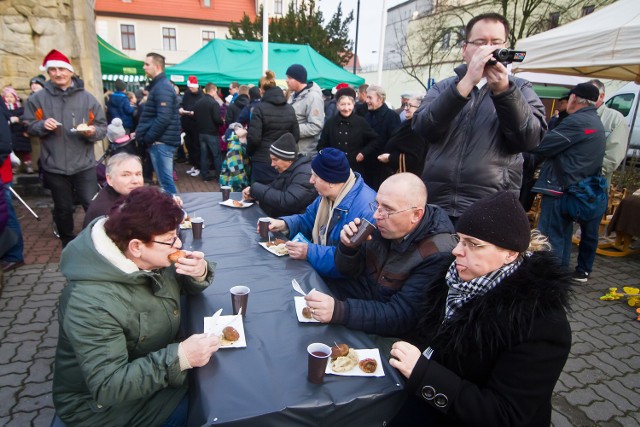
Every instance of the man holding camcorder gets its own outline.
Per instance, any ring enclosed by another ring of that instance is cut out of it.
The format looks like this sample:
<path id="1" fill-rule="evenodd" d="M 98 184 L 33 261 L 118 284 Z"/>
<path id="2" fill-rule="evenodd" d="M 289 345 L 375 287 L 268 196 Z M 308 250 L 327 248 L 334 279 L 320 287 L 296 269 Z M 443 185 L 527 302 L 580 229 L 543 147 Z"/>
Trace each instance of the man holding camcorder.
<path id="1" fill-rule="evenodd" d="M 463 46 L 463 58 L 466 63 L 455 68 L 456 75 L 441 81 L 430 89 L 413 118 L 412 128 L 423 135 L 430 145 L 422 178 L 427 186 L 430 202 L 443 207 L 454 223 L 473 202 L 497 191 L 508 190 L 519 192 L 522 178 L 522 152 L 531 150 L 537 146 L 545 133 L 544 107 L 528 81 L 510 76 L 504 62 L 522 61 L 525 52 L 516 52 L 506 49 L 510 25 L 502 15 L 491 13 L 477 16 L 470 20 L 466 27 L 466 41 Z"/>

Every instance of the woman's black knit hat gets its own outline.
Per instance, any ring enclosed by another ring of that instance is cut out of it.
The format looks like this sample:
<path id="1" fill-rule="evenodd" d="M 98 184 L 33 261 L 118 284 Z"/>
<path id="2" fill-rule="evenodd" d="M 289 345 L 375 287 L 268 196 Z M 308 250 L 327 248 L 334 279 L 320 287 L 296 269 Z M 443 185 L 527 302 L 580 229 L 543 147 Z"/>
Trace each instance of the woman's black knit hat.
<path id="1" fill-rule="evenodd" d="M 493 194 L 477 201 L 468 208 L 459 219 L 456 225 L 456 231 L 490 243 L 502 248 L 519 252 L 526 252 L 530 242 L 530 225 L 527 215 L 514 192 L 502 191 Z"/>

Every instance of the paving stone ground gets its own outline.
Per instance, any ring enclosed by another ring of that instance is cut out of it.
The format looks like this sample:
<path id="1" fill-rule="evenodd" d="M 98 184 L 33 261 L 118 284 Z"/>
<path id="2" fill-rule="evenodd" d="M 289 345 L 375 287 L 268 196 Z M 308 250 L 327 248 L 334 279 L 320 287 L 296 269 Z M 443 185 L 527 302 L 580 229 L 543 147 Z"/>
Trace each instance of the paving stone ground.
<path id="1" fill-rule="evenodd" d="M 552 422 L 553 427 L 589 427 L 640 426 L 640 324 L 633 308 L 628 306 L 625 301 L 600 301 L 599 297 L 610 287 L 640 286 L 640 254 L 619 258 L 596 257 L 594 271 L 588 283 L 576 286 L 576 296 L 571 317 L 573 333 L 573 344 L 571 354 L 554 392 Z M 26 426 L 49 427 L 54 411 L 51 394 L 54 355 L 58 332 L 57 313 L 57 299 L 66 282 L 58 267 L 61 245 L 54 235 L 50 213 L 51 201 L 47 197 L 26 200 L 41 218 L 38 222 L 21 205 L 16 204 L 25 238 L 25 256 L 27 265 L 5 275 L 0 304 L 0 426 L 22 427 Z M 217 184 L 205 183 L 184 173 L 187 167 L 182 164 L 177 166 L 179 176 L 178 187 L 181 192 L 208 191 L 219 191 Z M 78 209 L 75 217 L 77 230 L 83 219 L 82 209 Z"/>

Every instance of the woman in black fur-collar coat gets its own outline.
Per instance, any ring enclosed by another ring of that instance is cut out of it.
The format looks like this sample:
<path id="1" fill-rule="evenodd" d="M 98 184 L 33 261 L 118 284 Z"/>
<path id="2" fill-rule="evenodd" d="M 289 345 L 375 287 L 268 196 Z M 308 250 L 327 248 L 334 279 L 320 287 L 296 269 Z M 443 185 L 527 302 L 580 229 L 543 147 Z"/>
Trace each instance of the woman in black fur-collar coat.
<path id="1" fill-rule="evenodd" d="M 528 220 L 515 194 L 503 191 L 476 202 L 460 218 L 456 227 L 458 244 L 452 252 L 456 259 L 443 281 L 428 291 L 421 326 L 415 341 L 418 347 L 406 342 L 396 342 L 393 346 L 391 364 L 408 378 L 406 389 L 411 396 L 392 424 L 396 426 L 549 426 L 551 417 L 551 395 L 568 356 L 571 345 L 571 330 L 566 314 L 569 307 L 570 279 L 551 255 L 546 239 L 535 231 L 530 233 Z"/>

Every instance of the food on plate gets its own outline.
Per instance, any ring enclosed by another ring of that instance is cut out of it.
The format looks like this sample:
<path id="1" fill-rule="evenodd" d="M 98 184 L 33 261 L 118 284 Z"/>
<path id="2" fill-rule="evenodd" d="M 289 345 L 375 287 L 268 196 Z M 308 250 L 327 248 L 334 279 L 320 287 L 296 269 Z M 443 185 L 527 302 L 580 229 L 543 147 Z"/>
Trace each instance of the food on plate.
<path id="1" fill-rule="evenodd" d="M 359 362 L 359 366 L 362 371 L 366 373 L 373 373 L 376 371 L 377 367 L 377 362 L 375 359 L 369 358 L 365 358 Z"/>
<path id="2" fill-rule="evenodd" d="M 310 308 L 310 307 L 307 306 L 302 309 L 302 315 L 303 317 L 308 319 L 312 319 L 312 312 Z"/>
<path id="3" fill-rule="evenodd" d="M 174 263 L 178 261 L 178 259 L 182 257 L 186 257 L 186 252 L 182 250 L 179 250 L 172 253 L 168 256 L 169 260 Z"/>
<path id="4" fill-rule="evenodd" d="M 331 348 L 331 359 L 334 360 L 338 358 L 338 357 L 347 356 L 349 352 L 349 346 L 346 344 L 337 344 Z"/>
<path id="5" fill-rule="evenodd" d="M 223 339 L 230 342 L 234 342 L 237 341 L 240 337 L 239 333 L 236 329 L 231 326 L 228 326 L 223 329 Z"/>
<path id="6" fill-rule="evenodd" d="M 286 243 L 286 241 L 282 239 L 276 238 L 275 240 L 271 241 L 270 241 L 266 243 L 267 247 L 271 247 L 281 245 Z"/>
<path id="7" fill-rule="evenodd" d="M 232 201 L 233 206 L 238 207 L 242 207 L 244 206 L 242 202 L 241 201 L 233 200 Z"/>
<path id="8" fill-rule="evenodd" d="M 338 373 L 350 371 L 352 369 L 357 365 L 359 360 L 357 353 L 354 349 L 349 349 L 347 356 L 341 356 L 336 359 L 331 363 L 331 367 L 333 371 Z"/>
<path id="9" fill-rule="evenodd" d="M 85 132 L 90 130 L 90 127 L 85 123 L 80 123 L 76 128 L 76 130 L 81 132 Z"/>

